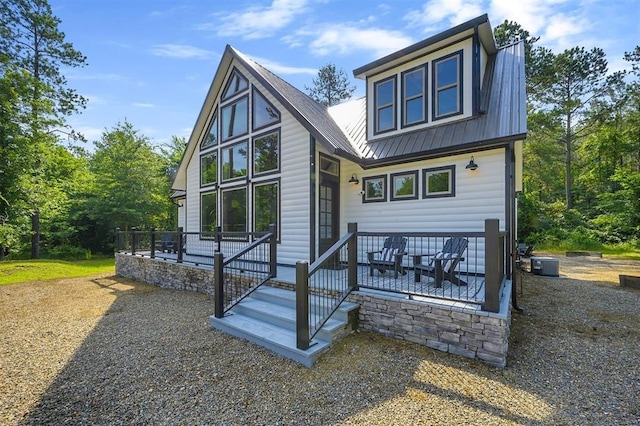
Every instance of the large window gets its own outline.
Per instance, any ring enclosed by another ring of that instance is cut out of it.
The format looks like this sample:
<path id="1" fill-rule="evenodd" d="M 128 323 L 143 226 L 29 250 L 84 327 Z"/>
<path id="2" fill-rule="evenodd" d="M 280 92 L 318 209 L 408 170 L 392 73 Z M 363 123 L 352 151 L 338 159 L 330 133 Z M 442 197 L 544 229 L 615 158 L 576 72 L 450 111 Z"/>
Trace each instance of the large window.
<path id="1" fill-rule="evenodd" d="M 424 122 L 426 121 L 426 64 L 417 68 L 402 73 L 402 102 L 403 126 L 408 126 Z"/>
<path id="2" fill-rule="evenodd" d="M 423 198 L 451 197 L 455 196 L 455 166 L 450 166 L 427 169 L 423 169 Z"/>
<path id="3" fill-rule="evenodd" d="M 229 98 L 236 94 L 241 92 L 247 89 L 248 85 L 247 79 L 242 76 L 235 67 L 224 91 L 222 98 L 224 100 Z"/>
<path id="4" fill-rule="evenodd" d="M 267 231 L 270 224 L 276 224 L 279 229 L 279 182 L 268 182 L 254 185 L 253 194 L 254 231 L 257 232 Z"/>
<path id="5" fill-rule="evenodd" d="M 201 232 L 214 232 L 217 225 L 217 193 L 212 192 L 210 193 L 203 193 L 201 196 Z"/>
<path id="6" fill-rule="evenodd" d="M 241 188 L 226 190 L 222 192 L 222 232 L 247 232 L 247 191 L 245 186 Z"/>
<path id="7" fill-rule="evenodd" d="M 457 114 L 462 113 L 462 52 L 457 52 L 453 54 L 437 60 L 433 62 L 433 114 L 435 119 Z"/>
<path id="8" fill-rule="evenodd" d="M 217 151 L 216 151 L 209 154 L 201 156 L 200 162 L 201 170 L 201 186 L 205 186 L 215 184 L 217 181 Z"/>
<path id="9" fill-rule="evenodd" d="M 246 141 L 241 143 L 222 149 L 222 181 L 224 181 L 247 176 L 247 169 L 248 165 L 247 156 L 248 142 Z"/>
<path id="10" fill-rule="evenodd" d="M 375 113 L 375 133 L 379 133 L 396 129 L 395 118 L 396 112 L 395 104 L 396 80 L 395 76 L 379 82 L 374 83 Z"/>
<path id="11" fill-rule="evenodd" d="M 279 130 L 274 132 L 256 137 L 253 141 L 253 172 L 255 176 L 264 173 L 275 172 L 279 170 L 280 147 L 279 140 Z"/>
<path id="12" fill-rule="evenodd" d="M 222 126 L 221 130 L 222 134 L 222 141 L 227 140 L 237 136 L 243 135 L 248 132 L 248 97 L 245 96 L 232 103 L 222 107 L 221 112 L 221 122 Z"/>
<path id="13" fill-rule="evenodd" d="M 218 123 L 217 114 L 215 114 L 213 118 L 210 126 L 209 131 L 206 136 L 203 140 L 201 144 L 201 150 L 218 144 Z"/>
<path id="14" fill-rule="evenodd" d="M 280 121 L 280 115 L 278 111 L 255 87 L 252 91 L 252 129 L 255 130 L 274 124 Z"/>

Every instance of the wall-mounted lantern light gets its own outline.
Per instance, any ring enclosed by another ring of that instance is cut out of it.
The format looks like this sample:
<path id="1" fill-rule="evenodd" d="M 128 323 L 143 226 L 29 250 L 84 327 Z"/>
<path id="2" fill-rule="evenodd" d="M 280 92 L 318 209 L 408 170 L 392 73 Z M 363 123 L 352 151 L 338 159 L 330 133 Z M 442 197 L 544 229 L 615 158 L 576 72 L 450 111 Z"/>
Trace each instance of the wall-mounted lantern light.
<path id="1" fill-rule="evenodd" d="M 465 168 L 469 170 L 476 170 L 478 167 L 474 160 L 474 156 L 471 156 L 471 160 L 470 161 Z"/>
<path id="2" fill-rule="evenodd" d="M 358 179 L 356 174 L 354 172 L 351 176 L 351 177 L 348 182 L 349 183 L 353 183 L 351 184 L 358 185 L 359 183 L 359 179 Z"/>

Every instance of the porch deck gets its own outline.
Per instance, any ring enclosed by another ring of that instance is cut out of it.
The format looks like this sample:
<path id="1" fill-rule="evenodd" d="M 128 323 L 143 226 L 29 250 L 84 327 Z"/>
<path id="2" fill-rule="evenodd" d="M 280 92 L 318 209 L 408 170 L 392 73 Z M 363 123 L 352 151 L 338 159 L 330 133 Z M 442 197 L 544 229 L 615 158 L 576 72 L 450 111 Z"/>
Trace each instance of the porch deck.
<path id="1" fill-rule="evenodd" d="M 361 291 L 369 291 L 384 292 L 409 299 L 418 300 L 422 297 L 430 297 L 438 299 L 445 303 L 457 303 L 478 305 L 484 302 L 485 281 L 483 275 L 461 273 L 457 275 L 464 281 L 468 282 L 466 286 L 458 286 L 448 281 L 444 280 L 441 287 L 436 287 L 433 279 L 423 276 L 421 282 L 416 282 L 414 273 L 409 267 L 405 266 L 406 274 L 394 278 L 392 271 L 381 273 L 375 271 L 373 276 L 369 276 L 369 266 L 358 265 L 357 281 Z M 333 290 L 347 289 L 346 277 L 343 270 L 323 269 L 317 272 L 317 279 L 311 278 L 308 286 L 312 289 L 322 288 L 322 283 L 331 282 Z M 183 254 L 182 266 L 196 268 L 213 269 L 213 258 L 207 256 Z M 278 264 L 276 275 L 271 281 L 295 286 L 296 276 L 296 270 L 294 266 Z M 160 253 L 156 252 L 154 260 L 172 263 L 177 263 L 177 253 Z M 144 257 L 150 257 L 150 251 L 139 251 L 134 255 Z"/>

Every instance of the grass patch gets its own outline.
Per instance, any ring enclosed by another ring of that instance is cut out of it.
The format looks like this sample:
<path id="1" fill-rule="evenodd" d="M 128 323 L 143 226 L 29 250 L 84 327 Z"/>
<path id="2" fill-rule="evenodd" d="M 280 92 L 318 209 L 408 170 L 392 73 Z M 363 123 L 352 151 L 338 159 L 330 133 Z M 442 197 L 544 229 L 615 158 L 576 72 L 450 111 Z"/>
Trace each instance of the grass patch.
<path id="1" fill-rule="evenodd" d="M 77 277 L 86 276 L 110 272 L 115 272 L 115 267 L 114 258 L 99 258 L 95 259 L 78 261 L 68 261 L 44 259 L 34 260 L 6 261 L 0 262 L 0 285 L 12 284 L 25 282 Z"/>

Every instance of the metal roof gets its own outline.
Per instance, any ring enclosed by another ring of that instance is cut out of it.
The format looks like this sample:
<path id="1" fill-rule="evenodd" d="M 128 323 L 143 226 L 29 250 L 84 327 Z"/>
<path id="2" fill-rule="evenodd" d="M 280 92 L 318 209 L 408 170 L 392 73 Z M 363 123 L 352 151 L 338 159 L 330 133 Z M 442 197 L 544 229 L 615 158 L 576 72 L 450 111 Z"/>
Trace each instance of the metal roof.
<path id="1" fill-rule="evenodd" d="M 362 158 L 360 162 L 361 166 L 368 167 L 413 159 L 434 157 L 443 153 L 462 152 L 504 144 L 510 141 L 523 139 L 526 135 L 526 103 L 524 61 L 524 43 L 520 42 L 499 49 L 496 55 L 491 56 L 488 63 L 480 99 L 481 113 L 461 120 L 370 141 L 366 141 L 366 103 L 362 99 L 329 109 L 350 139 L 352 144 Z M 345 117 L 355 118 L 355 122 L 344 123 Z"/>
<path id="2" fill-rule="evenodd" d="M 463 37 L 466 33 L 478 32 L 479 38 L 488 54 L 494 54 L 496 51 L 496 45 L 487 14 L 478 17 L 458 25 L 457 26 L 390 54 L 358 68 L 353 71 L 354 76 L 358 78 L 362 78 L 368 75 L 379 73 L 381 69 L 395 66 L 400 61 L 404 62 L 413 58 L 424 55 L 426 51 L 433 50 L 440 47 L 443 42 L 449 43 L 451 38 L 455 36 Z"/>
<path id="3" fill-rule="evenodd" d="M 358 151 L 352 145 L 342 130 L 331 117 L 326 107 L 313 99 L 250 58 L 232 47 L 227 47 L 246 68 L 265 86 L 271 88 L 271 92 L 300 122 L 313 136 L 329 150 L 339 155 L 345 155 L 351 157 L 359 157 Z"/>

